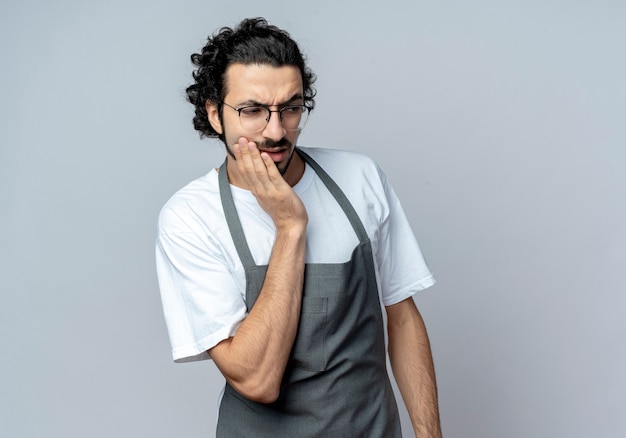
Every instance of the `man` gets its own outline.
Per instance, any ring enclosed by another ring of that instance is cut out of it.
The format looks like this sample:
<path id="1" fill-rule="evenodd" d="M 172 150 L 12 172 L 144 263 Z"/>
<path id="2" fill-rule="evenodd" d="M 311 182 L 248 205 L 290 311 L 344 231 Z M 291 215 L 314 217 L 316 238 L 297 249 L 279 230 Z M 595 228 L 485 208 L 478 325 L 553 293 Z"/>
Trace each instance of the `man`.
<path id="1" fill-rule="evenodd" d="M 394 192 L 378 167 L 368 157 L 350 152 L 294 146 L 314 102 L 313 76 L 296 44 L 287 33 L 260 19 L 243 20 L 236 29 L 223 28 L 209 39 L 201 53 L 192 55 L 195 83 L 186 90 L 195 110 L 194 126 L 202 136 L 221 138 L 226 147 L 226 163 L 178 191 L 165 205 L 160 215 L 156 257 L 161 294 L 175 362 L 212 359 L 227 381 L 220 404 L 217 437 L 401 437 L 396 401 L 387 374 L 381 299 L 387 312 L 388 346 L 393 371 L 417 436 L 440 437 L 435 379 L 427 332 L 411 296 L 434 283 Z"/>

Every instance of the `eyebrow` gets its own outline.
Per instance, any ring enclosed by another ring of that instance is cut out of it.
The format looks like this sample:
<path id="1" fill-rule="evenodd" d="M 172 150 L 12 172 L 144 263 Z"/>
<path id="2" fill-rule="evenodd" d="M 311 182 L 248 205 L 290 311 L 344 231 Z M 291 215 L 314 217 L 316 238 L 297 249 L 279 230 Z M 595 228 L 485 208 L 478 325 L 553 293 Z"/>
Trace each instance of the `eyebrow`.
<path id="1" fill-rule="evenodd" d="M 291 97 L 287 100 L 279 104 L 275 105 L 270 105 L 251 99 L 241 102 L 236 107 L 251 106 L 263 106 L 267 107 L 272 106 L 282 107 L 287 106 L 294 103 L 294 102 L 299 100 L 303 100 L 303 97 L 301 93 L 296 93 Z"/>

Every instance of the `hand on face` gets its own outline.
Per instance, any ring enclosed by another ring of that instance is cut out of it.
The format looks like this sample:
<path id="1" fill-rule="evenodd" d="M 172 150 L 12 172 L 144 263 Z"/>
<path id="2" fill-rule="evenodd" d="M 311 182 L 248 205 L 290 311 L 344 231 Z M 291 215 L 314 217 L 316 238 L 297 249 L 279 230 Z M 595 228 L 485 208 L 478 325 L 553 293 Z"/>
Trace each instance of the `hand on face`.
<path id="1" fill-rule="evenodd" d="M 308 218 L 306 210 L 302 202 L 290 186 L 284 179 L 269 154 L 265 152 L 260 152 L 256 144 L 242 136 L 232 148 L 236 159 L 234 163 L 237 167 L 238 173 L 261 206 L 270 216 L 278 229 L 295 225 L 306 225 Z"/>

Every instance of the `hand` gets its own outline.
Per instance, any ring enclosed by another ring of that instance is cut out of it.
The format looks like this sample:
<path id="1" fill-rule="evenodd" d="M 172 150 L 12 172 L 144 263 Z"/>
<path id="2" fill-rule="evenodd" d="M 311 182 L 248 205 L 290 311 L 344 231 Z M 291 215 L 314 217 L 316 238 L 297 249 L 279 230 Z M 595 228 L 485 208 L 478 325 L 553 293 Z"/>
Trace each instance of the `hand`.
<path id="1" fill-rule="evenodd" d="M 282 176 L 269 155 L 259 151 L 256 144 L 243 137 L 232 147 L 236 159 L 235 161 L 239 174 L 258 201 L 260 206 L 265 210 L 275 223 L 277 230 L 299 225 L 305 227 L 308 219 L 306 210 L 302 202 Z"/>

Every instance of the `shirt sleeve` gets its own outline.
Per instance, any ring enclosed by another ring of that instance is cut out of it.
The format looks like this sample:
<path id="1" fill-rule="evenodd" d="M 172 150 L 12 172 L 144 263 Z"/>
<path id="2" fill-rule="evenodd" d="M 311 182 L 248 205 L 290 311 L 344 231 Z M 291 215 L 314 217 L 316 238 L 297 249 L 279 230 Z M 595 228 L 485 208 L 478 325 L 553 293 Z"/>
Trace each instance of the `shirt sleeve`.
<path id="1" fill-rule="evenodd" d="M 382 171 L 378 167 L 378 171 L 388 208 L 382 218 L 378 233 L 376 254 L 375 258 L 378 266 L 380 286 L 383 304 L 389 306 L 398 303 L 420 291 L 433 285 L 435 280 L 427 264 L 402 206 L 395 192 Z"/>
<path id="2" fill-rule="evenodd" d="M 164 313 L 172 348 L 174 362 L 185 362 L 210 359 L 207 351 L 221 341 L 233 336 L 246 314 L 245 302 L 233 279 L 233 275 L 226 263 L 218 245 L 206 234 L 194 229 L 193 223 L 184 220 L 172 210 L 164 209 L 159 217 L 159 232 L 156 243 L 156 266 Z"/>

